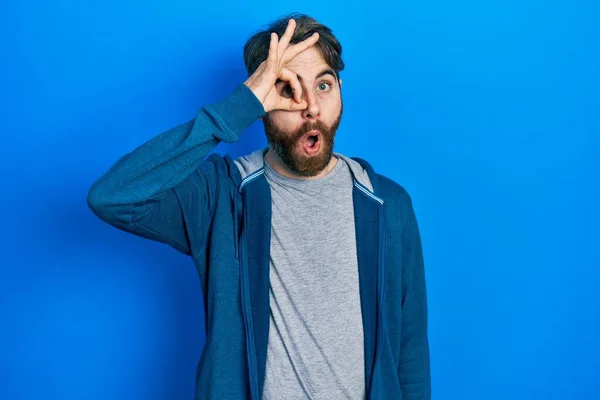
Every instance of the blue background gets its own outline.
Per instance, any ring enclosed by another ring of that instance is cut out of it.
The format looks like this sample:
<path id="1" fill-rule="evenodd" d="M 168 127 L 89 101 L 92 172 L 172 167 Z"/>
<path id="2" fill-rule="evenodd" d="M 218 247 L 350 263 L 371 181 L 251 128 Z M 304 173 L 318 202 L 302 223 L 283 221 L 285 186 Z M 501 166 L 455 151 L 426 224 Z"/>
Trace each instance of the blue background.
<path id="1" fill-rule="evenodd" d="M 286 2 L 115 1 L 8 1 L 0 6 L 1 189 L 0 352 L 0 399 L 192 399 L 195 367 L 204 343 L 200 287 L 192 261 L 168 247 L 123 233 L 96 219 L 86 207 L 87 189 L 117 158 L 165 129 L 191 118 L 200 106 L 220 99 L 245 79 L 241 48 L 252 32 L 278 16 L 294 11 L 306 12 L 333 28 L 343 45 L 347 69 L 343 73 L 345 110 L 335 150 L 370 160 L 377 170 L 404 185 L 412 196 L 422 232 L 429 292 L 433 391 L 436 400 L 600 399 L 600 211 L 600 137 L 600 5 L 592 0 L 552 1 L 515 0 L 475 1 L 408 0 L 396 2 L 305 1 L 288 7 Z M 239 156 L 267 144 L 258 120 L 235 145 L 220 144 L 215 151 Z"/>

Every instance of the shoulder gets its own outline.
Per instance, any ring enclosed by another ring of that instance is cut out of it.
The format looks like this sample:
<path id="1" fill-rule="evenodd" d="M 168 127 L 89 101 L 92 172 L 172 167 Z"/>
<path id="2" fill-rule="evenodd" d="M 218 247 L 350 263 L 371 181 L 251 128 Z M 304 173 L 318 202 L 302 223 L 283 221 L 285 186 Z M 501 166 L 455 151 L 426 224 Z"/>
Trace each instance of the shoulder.
<path id="1" fill-rule="evenodd" d="M 368 176 L 369 183 L 374 194 L 382 200 L 384 205 L 390 226 L 401 229 L 408 224 L 411 220 L 416 219 L 411 196 L 405 187 L 400 183 L 381 173 L 376 172 L 372 165 L 364 159 L 356 157 L 351 157 L 364 171 Z"/>
<path id="2" fill-rule="evenodd" d="M 384 205 L 386 212 L 386 218 L 388 227 L 394 232 L 398 233 L 402 232 L 403 235 L 408 232 L 412 234 L 415 230 L 417 218 L 413 204 L 412 197 L 404 186 L 390 178 L 382 174 L 377 174 L 380 195 L 384 201 Z"/>
<path id="3" fill-rule="evenodd" d="M 364 159 L 356 157 L 352 157 L 350 161 L 361 167 L 355 169 L 360 169 L 364 176 L 368 176 L 369 186 L 376 196 L 380 197 L 385 202 L 394 206 L 407 207 L 411 207 L 412 203 L 411 197 L 406 189 L 402 184 L 381 173 L 375 171 L 371 163 Z"/>
<path id="4" fill-rule="evenodd" d="M 412 206 L 412 199 L 409 193 L 405 187 L 399 183 L 385 175 L 377 173 L 378 191 L 383 200 L 388 203 L 392 203 L 396 206 L 408 207 Z"/>

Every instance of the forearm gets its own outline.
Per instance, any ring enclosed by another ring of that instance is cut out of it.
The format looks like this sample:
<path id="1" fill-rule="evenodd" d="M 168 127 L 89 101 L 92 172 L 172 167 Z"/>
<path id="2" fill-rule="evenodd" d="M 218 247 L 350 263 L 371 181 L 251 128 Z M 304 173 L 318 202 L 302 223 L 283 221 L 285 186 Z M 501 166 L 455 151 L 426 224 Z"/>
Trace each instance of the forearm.
<path id="1" fill-rule="evenodd" d="M 262 105 L 247 87 L 241 83 L 229 96 L 217 103 L 201 108 L 195 118 L 158 135 L 122 157 L 101 177 L 91 187 L 88 194 L 88 203 L 94 212 L 102 218 L 132 218 L 132 213 L 140 206 L 146 203 L 161 199 L 169 190 L 177 185 L 198 168 L 199 163 L 209 154 L 220 141 L 235 142 L 244 130 L 248 126 L 264 113 Z"/>

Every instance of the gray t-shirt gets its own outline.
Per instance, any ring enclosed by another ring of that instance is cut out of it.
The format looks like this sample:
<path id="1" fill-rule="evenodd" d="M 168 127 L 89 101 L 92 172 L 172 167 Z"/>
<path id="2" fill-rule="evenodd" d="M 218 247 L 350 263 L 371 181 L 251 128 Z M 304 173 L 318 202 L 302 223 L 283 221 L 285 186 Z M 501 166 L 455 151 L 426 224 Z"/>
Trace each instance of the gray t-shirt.
<path id="1" fill-rule="evenodd" d="M 326 176 L 316 180 L 303 180 L 287 178 L 279 174 L 265 161 L 265 175 L 271 187 L 272 199 L 272 219 L 270 267 L 270 324 L 263 400 L 348 399 L 356 400 L 365 399 L 363 330 L 360 302 L 353 203 L 352 199 L 353 179 L 347 163 L 339 158 L 337 164 Z"/>

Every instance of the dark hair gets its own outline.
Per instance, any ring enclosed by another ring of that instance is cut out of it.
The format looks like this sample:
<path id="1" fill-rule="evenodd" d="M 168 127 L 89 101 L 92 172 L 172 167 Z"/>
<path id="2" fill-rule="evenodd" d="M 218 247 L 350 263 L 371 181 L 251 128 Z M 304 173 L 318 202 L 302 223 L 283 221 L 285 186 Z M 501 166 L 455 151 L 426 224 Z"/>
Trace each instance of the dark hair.
<path id="1" fill-rule="evenodd" d="M 293 18 L 296 22 L 296 27 L 290 43 L 293 44 L 300 42 L 308 38 L 315 32 L 319 32 L 319 40 L 314 46 L 319 51 L 326 62 L 335 72 L 339 81 L 339 72 L 343 70 L 345 65 L 342 59 L 342 46 L 333 34 L 331 29 L 326 26 L 321 24 L 313 18 L 305 14 L 291 13 L 276 20 L 270 23 L 267 28 L 254 34 L 246 43 L 244 47 L 244 61 L 249 76 L 253 74 L 261 63 L 268 57 L 271 31 L 276 33 L 280 39 L 287 27 L 289 19 Z"/>

